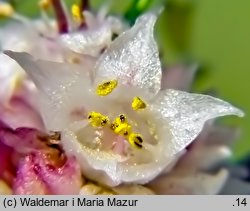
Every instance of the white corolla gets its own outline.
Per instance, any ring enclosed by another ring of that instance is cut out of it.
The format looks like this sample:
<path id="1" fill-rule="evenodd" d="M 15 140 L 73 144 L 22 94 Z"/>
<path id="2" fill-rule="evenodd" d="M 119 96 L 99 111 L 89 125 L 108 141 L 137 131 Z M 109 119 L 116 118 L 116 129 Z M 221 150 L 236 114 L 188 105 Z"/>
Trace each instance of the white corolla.
<path id="1" fill-rule="evenodd" d="M 138 18 L 134 26 L 114 40 L 98 60 L 95 67 L 87 69 L 84 65 L 52 62 L 39 60 L 25 53 L 5 52 L 21 65 L 33 80 L 40 92 L 38 98 L 41 102 L 41 113 L 47 130 L 60 131 L 62 136 L 61 142 L 67 154 L 75 156 L 80 164 L 84 175 L 90 179 L 109 186 L 114 186 L 124 183 L 131 183 L 144 184 L 153 179 L 163 171 L 170 170 L 177 160 L 185 151 L 185 147 L 191 143 L 201 131 L 206 121 L 213 118 L 226 115 L 234 115 L 243 116 L 243 112 L 224 101 L 207 95 L 195 94 L 169 89 L 161 90 L 161 81 L 162 73 L 157 46 L 153 36 L 154 25 L 157 18 L 155 14 L 148 13 Z"/>
<path id="2" fill-rule="evenodd" d="M 33 20 L 19 14 L 7 3 L 0 0 L 0 15 L 5 16 L 16 21 L 17 22 L 12 21 L 0 28 L 0 79 L 3 83 L 0 89 L 0 99 L 1 103 L 7 102 L 12 95 L 16 87 L 17 82 L 24 83 L 25 75 L 21 68 L 17 66 L 15 61 L 12 60 L 1 52 L 5 50 L 10 50 L 20 52 L 27 52 L 36 57 L 36 58 L 59 62 L 67 61 L 72 62 L 87 62 L 82 54 L 92 56 L 92 60 L 89 58 L 90 63 L 101 54 L 101 52 L 111 43 L 113 34 L 119 34 L 128 26 L 117 17 L 109 16 L 108 17 L 106 8 L 102 7 L 96 16 L 89 11 L 82 12 L 77 4 L 73 4 L 72 8 L 76 8 L 72 12 L 72 18 L 68 13 L 63 1 L 53 1 L 54 2 L 45 0 L 40 2 L 40 9 L 42 14 L 42 18 Z M 65 21 L 62 17 L 55 19 L 50 19 L 47 15 L 47 10 L 49 6 L 53 7 L 56 13 L 61 13 L 65 19 Z M 82 29 L 79 25 L 79 20 L 74 20 L 74 16 L 79 17 L 81 22 L 85 21 L 86 26 Z M 66 32 L 62 32 L 61 25 L 65 27 Z"/>

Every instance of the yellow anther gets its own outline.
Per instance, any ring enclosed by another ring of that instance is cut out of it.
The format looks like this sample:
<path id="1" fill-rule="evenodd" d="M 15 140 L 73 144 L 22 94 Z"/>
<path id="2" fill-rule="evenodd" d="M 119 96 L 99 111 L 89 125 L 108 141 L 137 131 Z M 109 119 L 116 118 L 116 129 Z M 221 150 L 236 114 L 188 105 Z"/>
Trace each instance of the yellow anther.
<path id="1" fill-rule="evenodd" d="M 9 17 L 13 15 L 15 11 L 13 7 L 9 4 L 4 2 L 0 2 L 0 16 Z"/>
<path id="2" fill-rule="evenodd" d="M 81 59 L 79 57 L 75 56 L 72 56 L 68 58 L 68 62 L 74 64 L 80 64 L 81 63 Z"/>
<path id="3" fill-rule="evenodd" d="M 90 124 L 94 127 L 102 127 L 108 124 L 109 120 L 107 116 L 105 116 L 100 113 L 92 111 L 92 112 L 89 113 L 88 117 Z"/>
<path id="4" fill-rule="evenodd" d="M 40 0 L 39 2 L 39 6 L 41 9 L 48 10 L 51 4 L 51 0 Z"/>
<path id="5" fill-rule="evenodd" d="M 100 84 L 99 84 L 96 91 L 97 95 L 101 96 L 105 96 L 111 93 L 116 87 L 118 83 L 117 80 L 112 80 L 104 82 Z"/>
<path id="6" fill-rule="evenodd" d="M 22 86 L 24 78 L 24 75 L 20 74 L 21 73 L 16 73 L 11 79 L 10 84 L 13 91 L 13 92 L 19 90 Z"/>
<path id="7" fill-rule="evenodd" d="M 76 4 L 73 4 L 71 8 L 71 12 L 74 20 L 79 23 L 83 21 L 83 14 L 82 14 L 80 6 Z"/>
<path id="8" fill-rule="evenodd" d="M 121 123 L 127 122 L 127 119 L 125 115 L 124 114 L 120 114 L 122 115 L 119 115 L 119 119 Z"/>
<path id="9" fill-rule="evenodd" d="M 143 139 L 141 135 L 136 133 L 131 133 L 129 136 L 128 140 L 131 145 L 136 148 L 141 149 L 142 147 Z"/>
<path id="10" fill-rule="evenodd" d="M 131 133 L 132 127 L 127 123 L 123 123 L 119 125 L 118 124 L 118 128 L 117 126 L 114 130 L 115 133 L 123 136 L 127 136 Z"/>
<path id="11" fill-rule="evenodd" d="M 122 114 L 117 117 L 116 118 L 111 125 L 111 129 L 115 132 L 114 133 L 124 136 L 128 136 L 131 132 L 132 128 L 130 124 L 127 121 L 127 119 L 125 115 Z"/>
<path id="12" fill-rule="evenodd" d="M 135 110 L 145 109 L 146 108 L 146 104 L 142 99 L 138 97 L 134 97 L 132 103 L 132 108 Z"/>

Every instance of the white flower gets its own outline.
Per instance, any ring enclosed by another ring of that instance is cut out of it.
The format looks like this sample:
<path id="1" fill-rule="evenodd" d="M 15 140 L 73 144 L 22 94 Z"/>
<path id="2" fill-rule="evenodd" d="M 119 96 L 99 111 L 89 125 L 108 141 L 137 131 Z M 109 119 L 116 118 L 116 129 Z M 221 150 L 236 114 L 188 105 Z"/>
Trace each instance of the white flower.
<path id="1" fill-rule="evenodd" d="M 124 30 L 129 27 L 118 18 L 114 16 L 106 16 L 107 8 L 103 6 L 100 10 L 96 16 L 92 13 L 87 10 L 83 12 L 83 16 L 86 24 L 85 28 L 68 33 L 62 34 L 59 36 L 59 40 L 60 44 L 68 49 L 72 50 L 74 52 L 82 54 L 89 55 L 96 57 L 102 52 L 102 50 L 109 46 L 112 40 L 112 36 L 115 34 L 120 35 Z"/>
<path id="2" fill-rule="evenodd" d="M 83 66 L 75 64 L 60 63 L 38 60 L 25 53 L 5 52 L 11 57 L 15 59 L 26 71 L 33 80 L 40 91 L 41 111 L 47 130 L 62 131 L 62 143 L 67 154 L 75 155 L 81 166 L 84 175 L 91 179 L 109 186 L 114 186 L 124 183 L 133 183 L 144 184 L 153 179 L 164 170 L 169 170 L 183 153 L 184 148 L 191 143 L 201 131 L 205 122 L 210 119 L 226 115 L 234 115 L 243 116 L 243 112 L 224 101 L 207 95 L 195 94 L 169 89 L 161 91 L 161 79 L 162 75 L 157 46 L 153 36 L 153 30 L 156 19 L 156 15 L 150 13 L 140 16 L 132 28 L 119 36 L 101 56 L 92 71 Z"/>
<path id="3" fill-rule="evenodd" d="M 127 26 L 118 18 L 111 16 L 106 17 L 106 8 L 101 9 L 95 17 L 90 11 L 84 11 L 84 16 L 86 23 L 86 28 L 82 29 L 78 27 L 76 22 L 74 22 L 68 13 L 63 1 L 59 1 L 54 7 L 55 11 L 63 9 L 61 12 L 65 14 L 67 21 L 68 32 L 62 34 L 57 31 L 57 21 L 59 25 L 60 20 L 50 19 L 47 15 L 45 10 L 41 5 L 42 18 L 34 20 L 29 19 L 19 14 L 6 2 L 0 1 L 0 15 L 5 15 L 19 22 L 10 22 L 0 29 L 0 39 L 1 51 L 7 50 L 11 50 L 19 52 L 27 52 L 39 59 L 61 62 L 65 61 L 70 62 L 87 63 L 88 61 L 92 65 L 94 58 L 86 58 L 82 54 L 98 57 L 103 49 L 109 45 L 112 39 L 113 33 L 120 34 Z M 0 79 L 3 83 L 0 89 L 0 102 L 8 102 L 14 91 L 18 80 L 22 81 L 25 77 L 24 71 L 13 61 L 4 54 L 0 52 Z M 49 1 L 43 1 L 46 3 L 50 5 Z M 80 47 L 80 51 L 76 49 Z M 26 81 L 25 83 L 30 83 Z"/>

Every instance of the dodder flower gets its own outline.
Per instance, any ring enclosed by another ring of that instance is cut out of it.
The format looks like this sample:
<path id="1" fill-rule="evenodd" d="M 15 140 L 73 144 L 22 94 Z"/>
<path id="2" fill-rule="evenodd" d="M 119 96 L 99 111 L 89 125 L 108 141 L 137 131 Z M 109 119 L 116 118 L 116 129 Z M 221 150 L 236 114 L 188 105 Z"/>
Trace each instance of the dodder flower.
<path id="1" fill-rule="evenodd" d="M 164 170 L 170 170 L 184 150 L 198 135 L 201 131 L 205 122 L 210 119 L 226 115 L 234 115 L 243 116 L 242 112 L 228 103 L 216 98 L 207 95 L 195 94 L 169 89 L 161 90 L 161 79 L 162 75 L 157 46 L 153 36 L 153 30 L 156 19 L 156 15 L 149 13 L 138 18 L 134 26 L 114 40 L 98 60 L 95 66 L 91 69 L 87 69 L 78 64 L 60 63 L 38 60 L 25 53 L 5 52 L 11 57 L 15 59 L 25 70 L 33 80 L 40 92 L 38 97 L 41 101 L 41 113 L 47 130 L 61 131 L 63 148 L 68 155 L 74 155 L 81 166 L 84 175 L 91 179 L 110 186 L 114 186 L 124 183 L 135 183 L 144 184 L 153 179 Z"/>

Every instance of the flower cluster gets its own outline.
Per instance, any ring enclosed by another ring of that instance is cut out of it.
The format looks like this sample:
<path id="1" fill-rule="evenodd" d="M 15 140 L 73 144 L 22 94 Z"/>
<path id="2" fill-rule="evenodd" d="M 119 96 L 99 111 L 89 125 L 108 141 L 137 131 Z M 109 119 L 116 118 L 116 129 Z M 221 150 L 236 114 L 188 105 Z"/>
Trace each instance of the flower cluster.
<path id="1" fill-rule="evenodd" d="M 4 50 L 1 56 L 1 79 L 5 85 L 0 91 L 1 106 L 0 131 L 0 159 L 3 164 L 1 174 L 4 190 L 20 194 L 189 194 L 218 194 L 227 180 L 228 170 L 221 169 L 215 174 L 207 173 L 212 166 L 230 155 L 230 148 L 224 144 L 213 143 L 205 140 L 214 128 L 219 128 L 211 121 L 216 117 L 231 115 L 244 116 L 243 112 L 225 101 L 208 95 L 196 94 L 187 92 L 193 77 L 195 66 L 187 69 L 180 66 L 162 72 L 157 45 L 154 36 L 154 27 L 158 14 L 151 12 L 145 13 L 138 18 L 130 29 L 118 18 L 108 17 L 102 12 L 95 17 L 84 6 L 72 5 L 73 19 L 69 16 L 62 1 L 53 0 L 40 2 L 44 17 L 39 23 L 24 19 L 23 23 L 27 29 L 21 37 L 12 30 L 20 30 L 17 26 L 9 26 L 1 31 L 6 35 L 0 39 Z M 50 6 L 54 7 L 57 19 L 57 26 L 46 15 L 45 11 Z M 20 19 L 20 15 L 11 10 L 8 15 Z M 6 3 L 0 3 L 0 11 L 7 7 Z M 7 190 L 6 183 L 11 186 L 13 190 Z M 213 141 L 221 134 L 219 131 Z M 113 40 L 113 35 L 119 35 Z M 17 48 L 18 44 L 25 44 Z M 18 75 L 21 71 L 22 77 Z"/>

